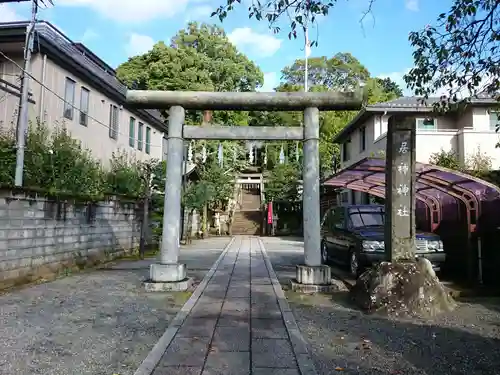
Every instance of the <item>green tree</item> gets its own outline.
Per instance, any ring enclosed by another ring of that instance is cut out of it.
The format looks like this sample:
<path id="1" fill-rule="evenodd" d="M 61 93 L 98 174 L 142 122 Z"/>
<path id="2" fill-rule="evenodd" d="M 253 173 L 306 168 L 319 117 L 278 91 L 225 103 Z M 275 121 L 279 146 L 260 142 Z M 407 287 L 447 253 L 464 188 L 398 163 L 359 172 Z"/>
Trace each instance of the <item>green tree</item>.
<path id="1" fill-rule="evenodd" d="M 308 62 L 308 82 L 310 91 L 325 91 L 352 90 L 364 84 L 367 91 L 369 104 L 391 100 L 397 98 L 401 90 L 397 84 L 388 79 L 383 80 L 370 77 L 370 73 L 364 65 L 350 53 L 337 53 L 332 58 L 322 57 L 311 57 Z M 334 173 L 340 162 L 340 147 L 331 141 L 356 115 L 356 111 L 320 112 L 320 173 L 322 178 Z M 252 118 L 251 125 L 264 124 L 278 126 L 302 126 L 303 114 L 299 112 L 251 112 Z M 275 89 L 279 91 L 291 92 L 304 90 L 304 60 L 296 60 L 293 64 L 284 68 L 282 72 L 282 83 Z"/>
<path id="2" fill-rule="evenodd" d="M 139 192 L 141 196 L 145 187 L 141 177 L 143 173 L 143 164 L 132 158 L 124 151 L 118 151 L 113 153 L 110 162 L 109 171 L 107 175 L 107 181 L 109 190 L 121 195 L 133 195 Z"/>
<path id="3" fill-rule="evenodd" d="M 163 42 L 158 42 L 152 50 L 140 56 L 133 57 L 118 67 L 117 75 L 127 86 L 142 89 L 181 91 L 254 91 L 263 84 L 263 74 L 259 67 L 236 49 L 234 45 L 230 43 L 223 29 L 214 25 L 189 23 L 186 29 L 179 31 L 171 40 L 169 45 Z M 248 112 L 220 111 L 214 111 L 214 123 L 237 125 L 248 125 Z M 188 111 L 186 120 L 193 124 L 199 124 L 201 120 L 201 113 L 197 111 Z"/>
<path id="4" fill-rule="evenodd" d="M 422 30 L 410 33 L 409 39 L 415 50 L 413 54 L 415 66 L 405 77 L 407 84 L 417 95 L 426 98 L 443 89 L 447 93 L 438 104 L 445 108 L 450 104 L 478 93 L 487 93 L 500 99 L 500 50 L 499 46 L 500 38 L 498 27 L 500 20 L 500 2 L 495 0 L 453 0 L 449 10 L 438 15 L 435 25 L 428 25 Z M 277 32 L 281 31 L 277 23 L 282 18 L 289 18 L 289 38 L 296 38 L 306 26 L 316 22 L 317 16 L 326 16 L 337 1 L 309 0 L 288 1 L 272 0 L 252 2 L 248 9 L 249 17 L 265 21 Z M 238 0 L 228 0 L 215 9 L 212 15 L 223 21 L 228 15 L 242 1 Z M 372 4 L 377 0 L 370 0 L 363 15 L 370 13 Z M 318 41 L 314 41 L 310 44 L 315 45 Z M 394 91 L 399 96 L 400 92 Z"/>
<path id="5" fill-rule="evenodd" d="M 413 54 L 415 67 L 405 76 L 405 80 L 415 93 L 426 98 L 439 90 L 444 90 L 448 93 L 443 98 L 441 103 L 445 108 L 451 103 L 460 101 L 463 93 L 470 96 L 480 92 L 485 92 L 498 98 L 500 85 L 500 35 L 498 27 L 500 20 L 500 2 L 489 0 L 454 0 L 449 11 L 438 16 L 435 25 L 428 25 L 422 30 L 410 33 L 409 40 L 415 49 Z"/>
<path id="6" fill-rule="evenodd" d="M 325 56 L 319 57 L 313 57 L 308 60 L 308 84 L 314 90 L 314 86 L 319 86 L 320 91 L 325 88 L 345 91 L 349 91 L 358 88 L 361 84 L 366 82 L 370 76 L 369 72 L 351 53 L 338 53 L 329 59 Z M 291 85 L 304 87 L 305 60 L 301 59 L 295 61 L 291 66 L 285 67 L 282 71 L 282 78 L 286 85 Z M 297 91 L 295 90 L 286 90 L 289 91 Z"/>
<path id="7" fill-rule="evenodd" d="M 301 175 L 301 167 L 296 163 L 292 162 L 290 163 L 278 164 L 271 170 L 266 173 L 265 197 L 267 201 L 279 201 L 294 202 L 299 199 L 299 191 Z"/>
<path id="8" fill-rule="evenodd" d="M 390 78 L 386 77 L 387 78 L 377 78 L 375 79 L 378 84 L 383 90 L 383 91 L 387 93 L 391 93 L 396 97 L 402 97 L 403 95 L 403 91 L 396 82 L 392 81 Z"/>

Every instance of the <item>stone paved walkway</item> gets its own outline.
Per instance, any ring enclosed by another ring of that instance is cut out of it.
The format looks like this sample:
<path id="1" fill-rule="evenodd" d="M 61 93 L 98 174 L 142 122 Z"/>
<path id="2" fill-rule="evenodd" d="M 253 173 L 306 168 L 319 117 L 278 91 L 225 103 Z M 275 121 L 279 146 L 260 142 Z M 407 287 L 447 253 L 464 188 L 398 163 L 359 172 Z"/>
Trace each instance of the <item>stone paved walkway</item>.
<path id="1" fill-rule="evenodd" d="M 312 375 L 316 374 L 305 343 L 300 332 L 260 240 L 254 237 L 236 237 L 219 260 L 208 283 L 200 287 L 186 304 L 157 345 L 136 372 L 137 375 L 149 373 L 154 368 L 153 375 Z M 162 354 L 156 361 L 153 352 Z M 155 367 L 150 364 L 157 362 Z"/>

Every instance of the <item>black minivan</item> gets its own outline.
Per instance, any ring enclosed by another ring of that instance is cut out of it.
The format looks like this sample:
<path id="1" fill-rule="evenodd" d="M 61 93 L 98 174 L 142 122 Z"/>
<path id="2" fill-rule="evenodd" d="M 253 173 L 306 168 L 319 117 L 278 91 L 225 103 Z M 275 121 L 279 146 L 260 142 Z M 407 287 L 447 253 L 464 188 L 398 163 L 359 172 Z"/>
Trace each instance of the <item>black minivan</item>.
<path id="1" fill-rule="evenodd" d="M 357 278 L 365 269 L 375 263 L 385 260 L 384 232 L 385 206 L 381 205 L 347 205 L 329 208 L 321 221 L 321 234 L 322 238 L 321 249 L 322 260 L 325 265 L 330 261 L 349 266 L 350 273 Z M 426 257 L 432 264 L 435 271 L 439 271 L 442 263 L 444 263 L 446 256 L 443 249 L 443 244 L 438 235 L 432 233 L 416 232 L 416 257 Z"/>

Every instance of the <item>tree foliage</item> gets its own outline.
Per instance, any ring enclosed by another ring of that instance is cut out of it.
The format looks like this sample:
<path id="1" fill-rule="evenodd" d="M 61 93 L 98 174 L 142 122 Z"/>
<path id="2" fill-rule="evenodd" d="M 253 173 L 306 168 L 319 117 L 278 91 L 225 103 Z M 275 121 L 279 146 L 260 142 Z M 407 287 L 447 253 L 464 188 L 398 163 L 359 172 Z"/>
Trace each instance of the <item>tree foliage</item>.
<path id="1" fill-rule="evenodd" d="M 308 82 L 314 91 L 314 86 L 319 86 L 321 91 L 324 88 L 333 89 L 340 91 L 350 91 L 359 88 L 360 84 L 364 84 L 370 76 L 369 71 L 351 53 L 338 53 L 329 59 L 325 56 L 319 57 L 313 57 L 308 59 Z M 291 66 L 285 67 L 282 71 L 282 78 L 287 85 L 291 85 L 303 87 L 304 85 L 305 60 L 296 60 Z"/>
<path id="2" fill-rule="evenodd" d="M 277 165 L 271 170 L 266 173 L 265 195 L 267 201 L 280 201 L 293 202 L 298 200 L 301 175 L 301 168 L 299 164 L 292 162 L 281 164 Z"/>
<path id="3" fill-rule="evenodd" d="M 309 24 L 314 24 L 318 16 L 326 16 L 337 0 L 299 0 L 293 1 L 271 0 L 260 1 L 258 0 L 253 0 L 248 8 L 249 18 L 253 18 L 259 21 L 266 20 L 276 33 L 280 31 L 280 27 L 276 26 L 276 22 L 283 16 L 290 18 L 288 38 L 296 38 L 298 35 L 298 30 L 305 27 Z M 224 4 L 219 6 L 211 15 L 216 16 L 222 22 L 237 5 L 241 4 L 241 0 L 228 0 Z M 310 44 L 314 45 L 318 41 L 314 41 Z M 370 5 L 374 1 L 370 0 Z"/>
<path id="4" fill-rule="evenodd" d="M 446 105 L 463 99 L 464 93 L 469 96 L 484 92 L 499 98 L 500 78 L 500 34 L 499 30 L 500 14 L 500 2 L 495 0 L 454 0 L 450 10 L 439 15 L 435 25 L 427 25 L 423 30 L 411 33 L 409 38 L 411 43 L 415 48 L 414 55 L 415 67 L 405 76 L 405 80 L 417 95 L 427 97 L 439 90 L 445 90 L 447 94 L 442 97 L 442 104 Z"/>
<path id="5" fill-rule="evenodd" d="M 400 86 L 389 78 L 387 77 L 385 78 L 375 78 L 374 82 L 378 85 L 377 86 L 381 88 L 381 90 L 389 95 L 393 98 L 398 98 L 403 96 L 403 90 L 399 87 Z"/>
<path id="6" fill-rule="evenodd" d="M 364 84 L 368 93 L 368 104 L 391 100 L 401 96 L 401 90 L 397 84 L 389 79 L 372 78 L 369 71 L 359 60 L 349 53 L 338 53 L 331 57 L 313 57 L 308 60 L 308 79 L 309 91 L 347 91 L 355 89 Z M 357 111 L 331 111 L 320 113 L 320 171 L 321 177 L 325 177 L 335 172 L 340 164 L 340 147 L 331 141 L 356 115 Z M 302 126 L 303 116 L 302 112 L 251 112 L 251 120 L 250 125 Z M 282 82 L 275 91 L 295 92 L 304 90 L 304 74 L 305 60 L 296 60 L 292 65 L 285 67 L 282 71 Z"/>
<path id="7" fill-rule="evenodd" d="M 442 150 L 439 152 L 432 154 L 429 161 L 430 164 L 439 166 L 450 169 L 459 171 L 470 174 L 474 176 L 481 177 L 489 173 L 492 168 L 492 158 L 487 154 L 481 151 L 479 146 L 475 151 L 468 155 L 465 160 L 461 161 L 456 153 L 452 150 L 448 151 Z"/>
<path id="8" fill-rule="evenodd" d="M 452 150 L 446 151 L 442 149 L 442 151 L 431 154 L 429 161 L 430 164 L 450 169 L 459 171 L 464 169 L 463 163 L 461 163 L 456 153 Z"/>
<path id="9" fill-rule="evenodd" d="M 201 211 L 206 204 L 210 210 L 225 210 L 229 201 L 233 196 L 236 176 L 249 165 L 246 156 L 246 150 L 241 142 L 232 142 L 200 141 L 193 144 L 193 160 L 197 165 L 199 173 L 199 179 L 187 185 L 183 195 L 183 205 L 191 211 L 195 209 Z M 222 145 L 223 154 L 222 165 L 219 165 L 218 157 L 219 144 Z M 206 160 L 203 161 L 202 149 L 206 149 Z"/>
<path id="10" fill-rule="evenodd" d="M 413 55 L 415 66 L 405 77 L 406 82 L 416 95 L 426 98 L 438 92 L 444 92 L 442 100 L 436 104 L 446 109 L 450 103 L 465 100 L 479 93 L 486 93 L 500 100 L 500 34 L 498 26 L 500 22 L 500 2 L 496 0 L 453 0 L 449 11 L 439 14 L 434 25 L 428 25 L 420 31 L 410 33 L 409 39 L 415 50 Z M 296 38 L 300 30 L 315 22 L 318 16 L 326 16 L 338 1 L 308 0 L 289 1 L 267 0 L 265 1 L 252 1 L 248 8 L 249 18 L 266 21 L 275 32 L 281 32 L 280 27 L 276 25 L 277 21 L 285 17 L 289 19 L 289 38 Z M 211 14 L 223 21 L 228 15 L 242 1 L 238 0 L 227 0 Z M 363 16 L 369 13 L 375 0 L 369 0 Z M 380 82 L 381 85 L 400 96 L 401 92 Z M 315 45 L 318 41 L 313 41 L 310 45 Z"/>
<path id="11" fill-rule="evenodd" d="M 118 77 L 130 88 L 178 91 L 254 91 L 263 84 L 263 74 L 259 67 L 237 50 L 235 46 L 230 43 L 223 29 L 214 25 L 189 23 L 186 29 L 181 30 L 173 37 L 168 45 L 164 42 L 158 42 L 152 50 L 142 55 L 133 57 L 118 67 L 117 72 Z M 214 122 L 222 124 L 243 125 L 248 124 L 248 113 L 244 112 L 224 111 L 215 111 L 214 116 Z M 201 121 L 201 113 L 197 111 L 189 111 L 187 115 L 187 122 L 198 125 Z"/>
<path id="12" fill-rule="evenodd" d="M 90 151 L 82 147 L 79 141 L 71 137 L 70 133 L 64 128 L 56 129 L 51 131 L 43 124 L 32 124 L 27 132 L 24 172 L 24 186 L 43 190 L 54 195 L 61 193 L 98 199 L 102 198 L 105 194 L 114 194 L 138 197 L 144 194 L 144 184 L 141 178 L 143 164 L 129 158 L 123 153 L 115 153 L 110 161 L 110 166 L 106 168 L 96 159 L 92 155 Z M 16 160 L 16 153 L 15 149 L 16 139 L 13 131 L 0 132 L 0 185 L 6 187 L 14 186 L 14 175 Z"/>

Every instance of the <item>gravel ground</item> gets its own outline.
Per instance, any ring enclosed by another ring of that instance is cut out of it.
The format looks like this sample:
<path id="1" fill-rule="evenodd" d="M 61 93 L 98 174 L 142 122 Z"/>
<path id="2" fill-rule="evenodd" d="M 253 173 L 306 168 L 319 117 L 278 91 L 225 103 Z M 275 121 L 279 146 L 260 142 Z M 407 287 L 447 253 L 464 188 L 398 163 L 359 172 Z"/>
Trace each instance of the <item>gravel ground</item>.
<path id="1" fill-rule="evenodd" d="M 392 320 L 382 317 L 364 315 L 349 305 L 345 293 L 332 296 L 300 296 L 295 293 L 286 292 L 301 331 L 312 347 L 314 360 L 319 373 L 325 375 L 334 373 L 336 369 L 346 374 L 403 374 L 407 375 L 422 374 L 430 375 L 481 374 L 487 375 L 500 374 L 500 305 L 472 303 L 461 303 L 454 313 L 427 321 L 405 320 Z"/>
<path id="2" fill-rule="evenodd" d="M 287 291 L 287 296 L 303 335 L 309 341 L 317 370 L 322 375 L 330 375 L 335 373 L 373 375 L 403 374 L 408 375 L 456 375 L 460 374 L 487 375 L 500 374 L 500 298 L 485 298 L 460 302 L 455 312 L 427 320 L 406 319 L 392 320 L 375 315 L 369 316 L 360 312 L 349 303 L 347 293 L 338 293 L 331 296 L 326 295 L 306 296 Z M 264 243 L 280 280 L 284 282 L 294 275 L 294 262 L 303 262 L 301 243 L 296 241 L 280 242 L 267 238 Z"/>
<path id="3" fill-rule="evenodd" d="M 131 375 L 136 369 L 167 328 L 169 322 L 189 297 L 191 293 L 146 293 L 141 287 L 141 281 L 147 277 L 150 260 L 117 262 L 109 269 L 91 271 L 64 278 L 48 283 L 29 287 L 0 296 L 0 375 L 30 375 L 34 374 L 55 375 L 110 375 L 114 374 Z M 181 261 L 187 264 L 190 275 L 200 281 L 218 257 L 227 242 L 227 237 L 194 243 L 181 251 Z"/>

